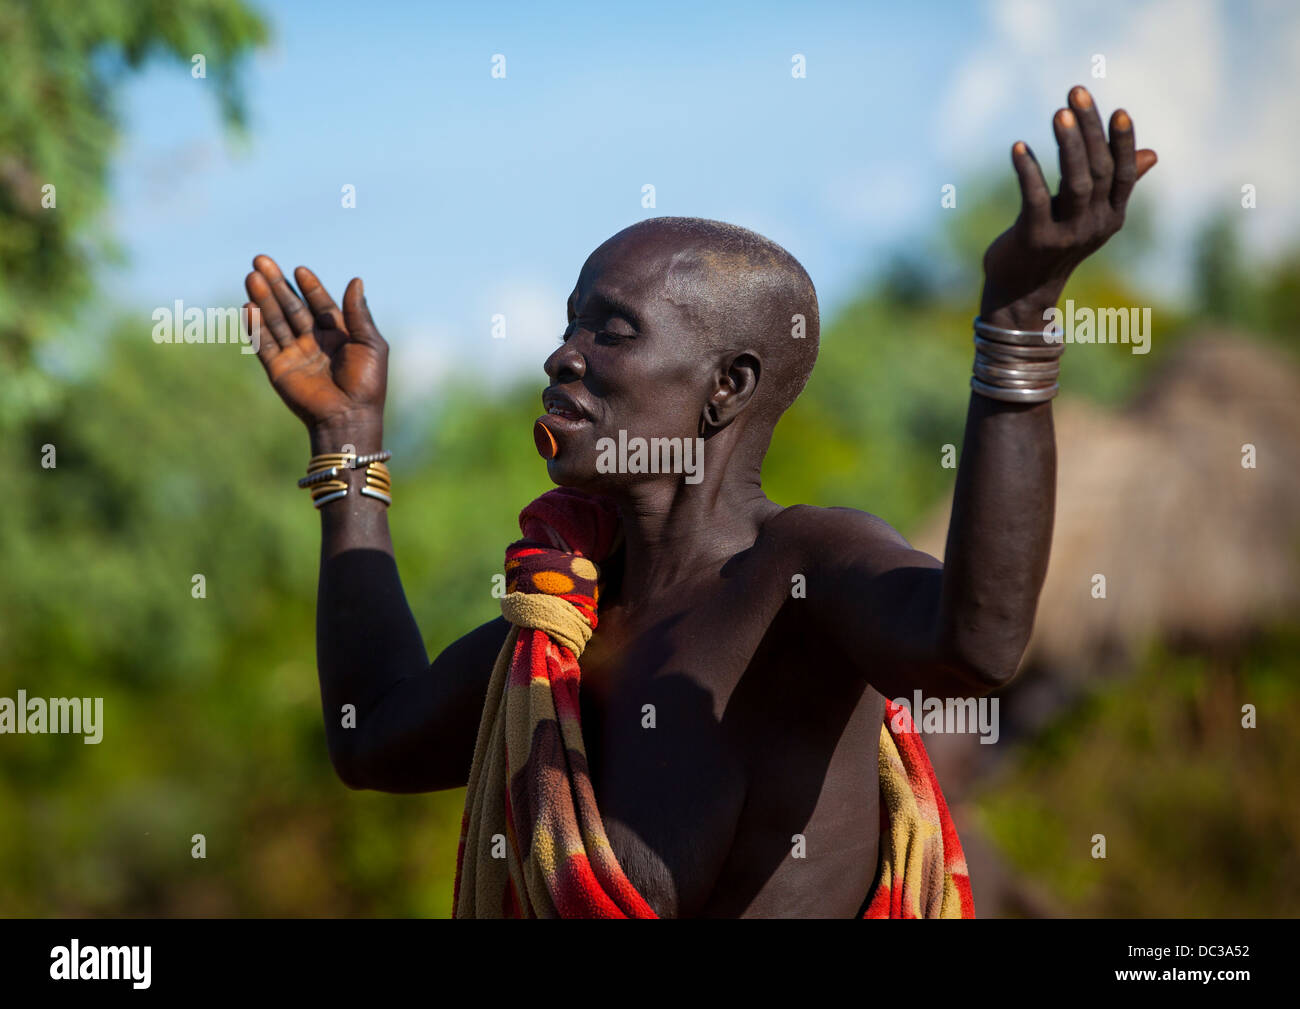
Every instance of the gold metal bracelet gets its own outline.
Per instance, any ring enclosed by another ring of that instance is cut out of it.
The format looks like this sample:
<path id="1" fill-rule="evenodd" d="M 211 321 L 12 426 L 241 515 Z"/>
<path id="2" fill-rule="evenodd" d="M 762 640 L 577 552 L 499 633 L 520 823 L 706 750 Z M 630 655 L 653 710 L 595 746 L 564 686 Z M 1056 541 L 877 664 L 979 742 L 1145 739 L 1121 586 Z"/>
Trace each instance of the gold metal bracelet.
<path id="1" fill-rule="evenodd" d="M 312 456 L 307 467 L 307 475 L 298 481 L 298 487 L 309 490 L 316 509 L 330 502 L 346 497 L 351 489 L 350 482 L 344 478 L 344 471 L 364 468 L 364 485 L 358 488 L 360 494 L 382 501 L 387 506 L 391 505 L 391 475 L 384 463 L 393 454 L 385 449 L 378 452 L 365 454 L 349 453 L 322 453 Z"/>

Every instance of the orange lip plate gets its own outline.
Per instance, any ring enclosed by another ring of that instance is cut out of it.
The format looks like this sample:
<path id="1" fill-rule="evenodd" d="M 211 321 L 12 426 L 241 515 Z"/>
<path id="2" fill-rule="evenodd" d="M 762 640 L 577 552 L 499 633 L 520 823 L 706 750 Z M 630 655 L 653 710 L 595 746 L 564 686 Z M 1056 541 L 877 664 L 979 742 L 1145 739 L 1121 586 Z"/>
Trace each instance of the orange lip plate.
<path id="1" fill-rule="evenodd" d="M 549 460 L 555 458 L 558 453 L 558 445 L 552 433 L 541 420 L 537 420 L 534 426 L 534 439 L 537 450 L 542 457 Z"/>

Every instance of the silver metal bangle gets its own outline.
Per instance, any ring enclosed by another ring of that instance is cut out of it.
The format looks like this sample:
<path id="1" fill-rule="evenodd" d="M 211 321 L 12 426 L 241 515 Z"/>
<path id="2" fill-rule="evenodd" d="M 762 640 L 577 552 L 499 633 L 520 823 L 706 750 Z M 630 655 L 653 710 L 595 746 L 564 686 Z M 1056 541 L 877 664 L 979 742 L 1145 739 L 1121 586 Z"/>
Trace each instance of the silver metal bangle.
<path id="1" fill-rule="evenodd" d="M 1044 387 L 1056 382 L 1059 377 L 1059 371 L 1039 374 L 1021 372 L 1011 369 L 992 367 L 977 359 L 973 368 L 974 375 L 990 385 L 1006 385 L 1010 387 Z"/>
<path id="2" fill-rule="evenodd" d="M 392 505 L 392 499 L 389 495 L 368 486 L 364 486 L 359 489 L 361 494 L 377 499 L 388 505 Z"/>
<path id="3" fill-rule="evenodd" d="M 313 501 L 314 506 L 319 510 L 323 505 L 333 501 L 347 496 L 348 490 L 345 488 L 323 496 Z"/>
<path id="4" fill-rule="evenodd" d="M 1015 330 L 998 327 L 984 321 L 980 316 L 976 316 L 973 321 L 974 330 L 992 340 L 1002 343 L 1027 346 L 1046 345 L 1063 345 L 1064 332 L 1060 329 L 1026 330 Z"/>
<path id="5" fill-rule="evenodd" d="M 990 385 L 1030 385 L 1050 385 L 1061 376 L 1061 372 L 1050 372 L 1046 374 L 1028 374 L 1021 372 L 1014 372 L 1004 368 L 990 368 L 982 361 L 975 361 L 975 367 L 970 369 L 972 374 Z"/>
<path id="6" fill-rule="evenodd" d="M 1005 363 L 993 360 L 977 352 L 975 359 L 975 365 L 983 367 L 996 377 L 1021 378 L 1039 377 L 1052 378 L 1059 374 L 1060 366 L 1058 361 Z"/>
<path id="7" fill-rule="evenodd" d="M 1029 389 L 1044 389 L 1058 383 L 1054 380 L 1045 381 L 1039 380 L 1015 379 L 996 379 L 980 373 L 977 369 L 972 376 L 987 385 L 998 388 L 1022 390 Z"/>
<path id="8" fill-rule="evenodd" d="M 298 482 L 298 487 L 303 488 L 307 488 L 337 477 L 341 474 L 341 469 L 338 467 L 332 467 L 327 470 L 318 471 L 302 478 Z"/>
<path id="9" fill-rule="evenodd" d="M 990 374 L 977 364 L 972 374 L 986 385 L 996 386 L 1000 389 L 1043 389 L 1056 384 L 1057 376 L 1051 376 L 1047 378 L 1010 378 L 996 374 Z"/>
<path id="10" fill-rule="evenodd" d="M 989 340 L 977 334 L 973 338 L 975 347 L 992 358 L 1011 362 L 1024 361 L 1041 361 L 1058 360 L 1063 354 L 1064 344 L 1043 344 L 1038 346 L 1005 344 Z"/>
<path id="11" fill-rule="evenodd" d="M 1009 329 L 993 325 L 978 315 L 972 319 L 972 326 L 977 330 L 987 330 L 992 334 L 1015 338 L 1022 338 L 1043 337 L 1045 330 L 1023 330 Z"/>
<path id="12" fill-rule="evenodd" d="M 1005 402 L 1034 404 L 1047 401 L 1055 397 L 1059 390 L 1059 382 L 1047 387 L 1007 389 L 987 384 L 972 376 L 970 383 L 972 390 L 986 397 Z"/>

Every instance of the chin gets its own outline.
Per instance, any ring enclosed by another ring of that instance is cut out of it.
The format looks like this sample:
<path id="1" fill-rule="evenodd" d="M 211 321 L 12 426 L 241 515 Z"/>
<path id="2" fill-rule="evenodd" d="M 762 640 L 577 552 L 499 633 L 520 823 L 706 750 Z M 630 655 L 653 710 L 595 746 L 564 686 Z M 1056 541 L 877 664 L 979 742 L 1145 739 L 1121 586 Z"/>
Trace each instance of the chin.
<path id="1" fill-rule="evenodd" d="M 546 461 L 548 477 L 557 485 L 595 495 L 609 495 L 616 490 L 620 482 L 619 474 L 598 473 L 589 460 L 585 465 L 576 457 L 550 459 Z"/>
<path id="2" fill-rule="evenodd" d="M 618 475 L 598 472 L 596 466 L 597 453 L 595 449 L 596 434 L 587 420 L 578 424 L 562 421 L 558 423 L 548 423 L 558 450 L 557 455 L 545 461 L 549 478 L 558 486 L 595 494 L 607 493 L 618 479 Z M 539 442 L 537 450 L 542 451 L 542 446 Z"/>

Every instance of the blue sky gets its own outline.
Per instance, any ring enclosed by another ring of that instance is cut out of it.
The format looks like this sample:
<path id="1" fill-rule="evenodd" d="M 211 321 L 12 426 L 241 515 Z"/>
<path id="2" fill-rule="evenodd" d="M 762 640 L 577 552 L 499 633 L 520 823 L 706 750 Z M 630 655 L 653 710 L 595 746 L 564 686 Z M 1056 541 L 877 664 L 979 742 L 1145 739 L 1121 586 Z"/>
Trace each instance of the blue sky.
<path id="1" fill-rule="evenodd" d="M 399 383 L 414 391 L 472 357 L 488 381 L 535 376 L 564 325 L 564 301 L 586 256 L 608 235 L 649 215 L 699 215 L 746 225 L 785 245 L 809 268 L 829 317 L 894 248 L 943 226 L 939 187 L 1007 166 L 1007 149 L 1016 138 L 1053 153 L 1049 119 L 1073 82 L 1087 83 L 1106 112 L 1121 103 L 1135 116 L 1140 143 L 1160 150 L 1159 186 L 1146 195 L 1156 213 L 1162 253 L 1148 267 L 1152 281 L 1174 290 L 1182 283 L 1191 224 L 1216 205 L 1236 206 L 1241 181 L 1261 186 L 1261 212 L 1244 218 L 1248 246 L 1266 252 L 1297 233 L 1293 175 L 1300 17 L 1287 3 L 1099 3 L 1078 14 L 1068 4 L 997 0 L 988 3 L 606 4 L 263 3 L 275 42 L 246 67 L 250 141 L 241 148 L 222 139 L 208 81 L 192 79 L 187 66 L 154 64 L 128 87 L 120 106 L 126 136 L 116 159 L 110 224 L 130 258 L 109 280 L 118 300 L 147 321 L 153 306 L 238 304 L 252 255 L 265 250 L 286 267 L 309 264 L 337 294 L 352 275 L 364 276 L 371 310 L 395 349 Z M 505 314 L 508 339 L 491 340 L 490 319 Z M 1106 79 L 1089 76 L 1097 52 L 1107 57 Z M 356 186 L 356 209 L 339 205 L 343 185 Z M 790 76 L 795 53 L 806 56 L 807 78 Z M 640 205 L 645 183 L 656 186 L 656 209 Z M 506 57 L 506 79 L 492 79 L 491 60 Z"/>

